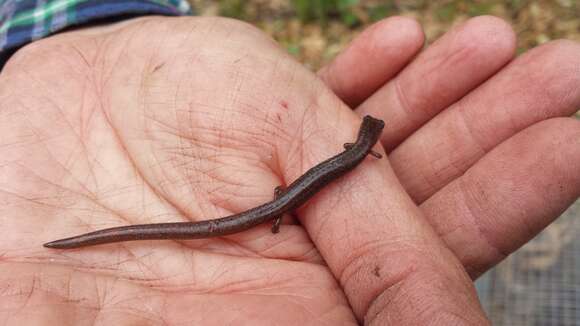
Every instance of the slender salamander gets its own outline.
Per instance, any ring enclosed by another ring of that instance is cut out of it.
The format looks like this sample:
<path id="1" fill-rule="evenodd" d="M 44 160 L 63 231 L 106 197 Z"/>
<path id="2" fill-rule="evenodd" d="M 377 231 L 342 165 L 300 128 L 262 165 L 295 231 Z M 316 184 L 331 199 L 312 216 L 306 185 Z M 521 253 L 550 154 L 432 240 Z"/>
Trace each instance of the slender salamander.
<path id="1" fill-rule="evenodd" d="M 216 219 L 196 222 L 183 222 L 148 224 L 126 226 L 109 228 L 47 243 L 43 245 L 48 248 L 65 249 L 125 241 L 169 239 L 195 239 L 221 236 L 240 232 L 270 220 L 273 220 L 272 232 L 277 234 L 282 215 L 297 208 L 303 204 L 325 186 L 353 169 L 369 154 L 381 159 L 381 154 L 372 151 L 372 148 L 378 140 L 384 127 L 384 121 L 365 115 L 355 143 L 346 143 L 344 151 L 320 163 L 309 170 L 293 182 L 285 189 L 278 187 L 275 190 L 274 200 L 241 213 Z"/>

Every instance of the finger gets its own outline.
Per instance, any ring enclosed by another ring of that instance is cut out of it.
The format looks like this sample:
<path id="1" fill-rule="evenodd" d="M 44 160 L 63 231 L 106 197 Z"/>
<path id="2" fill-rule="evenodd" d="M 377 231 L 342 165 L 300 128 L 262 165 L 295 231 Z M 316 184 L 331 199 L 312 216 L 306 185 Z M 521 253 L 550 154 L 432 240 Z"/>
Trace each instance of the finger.
<path id="1" fill-rule="evenodd" d="M 351 107 L 355 107 L 400 71 L 416 54 L 422 47 L 424 40 L 424 36 L 420 26 L 416 21 L 403 17 L 392 17 L 381 21 L 369 27 L 351 43 L 349 47 L 336 57 L 333 62 L 319 71 L 319 75 L 334 92 L 339 97 Z"/>
<path id="2" fill-rule="evenodd" d="M 405 187 L 416 202 L 420 203 L 463 173 L 493 147 L 534 123 L 551 117 L 570 116 L 580 107 L 580 56 L 577 55 L 580 50 L 580 44 L 568 41 L 557 41 L 534 49 L 518 58 L 490 80 L 423 127 L 391 153 L 390 158 L 394 169 Z"/>
<path id="3" fill-rule="evenodd" d="M 521 132 L 503 143 L 488 154 L 471 168 L 461 177 L 455 180 L 426 201 L 421 207 L 436 231 L 461 261 L 473 278 L 478 276 L 534 237 L 540 231 L 549 224 L 580 196 L 580 172 L 578 163 L 580 159 L 580 122 L 572 118 L 556 118 L 541 122 Z"/>
<path id="4" fill-rule="evenodd" d="M 357 110 L 361 115 L 369 113 L 376 116 L 385 118 L 388 124 L 382 138 L 383 144 L 387 150 L 391 150 L 426 122 L 450 105 L 458 100 L 492 75 L 512 58 L 515 47 L 515 38 L 511 27 L 502 20 L 492 17 L 477 17 L 450 31 L 421 54 L 395 78 L 390 81 L 360 106 Z"/>
<path id="5" fill-rule="evenodd" d="M 420 211 L 404 191 L 389 166 L 386 158 L 378 159 L 368 156 L 354 171 L 331 184 L 298 211 L 300 220 L 346 294 L 357 317 L 368 323 L 425 324 L 434 319 L 446 324 L 454 324 L 459 316 L 464 316 L 471 323 L 482 322 L 485 318 L 479 306 L 471 281 L 459 262 L 445 246 L 426 222 Z M 306 112 L 314 116 L 297 120 L 311 122 L 303 125 L 305 135 L 292 138 L 303 140 L 303 148 L 298 152 L 281 154 L 282 171 L 295 171 L 284 179 L 295 180 L 298 175 L 297 167 L 308 167 L 339 151 L 342 143 L 352 141 L 356 134 L 355 128 L 359 123 L 353 114 L 338 114 L 322 95 L 317 101 L 317 108 Z M 333 128 L 321 128 L 324 124 L 333 123 Z M 314 122 L 319 123 L 314 133 Z"/>

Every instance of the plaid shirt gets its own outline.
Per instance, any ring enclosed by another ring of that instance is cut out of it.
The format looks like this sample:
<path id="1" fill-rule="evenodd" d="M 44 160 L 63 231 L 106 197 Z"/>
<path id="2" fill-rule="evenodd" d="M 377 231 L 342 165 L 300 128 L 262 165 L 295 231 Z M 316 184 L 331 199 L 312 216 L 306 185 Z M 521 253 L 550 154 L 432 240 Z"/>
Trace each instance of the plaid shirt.
<path id="1" fill-rule="evenodd" d="M 148 15 L 152 14 L 159 15 L 182 15 L 191 13 L 191 9 L 187 0 L 0 0 L 0 70 L 10 56 L 19 48 L 30 42 L 44 37 L 69 27 L 89 23 L 97 20 L 121 18 L 129 16 Z"/>

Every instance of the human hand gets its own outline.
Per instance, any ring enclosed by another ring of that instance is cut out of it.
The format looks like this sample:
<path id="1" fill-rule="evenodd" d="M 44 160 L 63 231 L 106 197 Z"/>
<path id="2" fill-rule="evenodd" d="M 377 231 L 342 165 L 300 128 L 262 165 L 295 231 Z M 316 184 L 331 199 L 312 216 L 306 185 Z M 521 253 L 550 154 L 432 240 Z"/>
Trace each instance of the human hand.
<path id="1" fill-rule="evenodd" d="M 362 115 L 369 113 L 388 121 L 382 140 L 398 178 L 425 215 L 431 225 L 460 260 L 473 280 L 528 241 L 560 215 L 580 194 L 580 145 L 580 122 L 571 116 L 580 108 L 580 44 L 560 39 L 537 47 L 514 59 L 515 35 L 510 26 L 498 18 L 485 16 L 471 19 L 453 29 L 416 57 L 423 45 L 424 38 L 419 25 L 410 19 L 396 17 L 387 19 L 371 27 L 364 33 L 331 64 L 320 72 L 321 76 L 340 98 Z"/>
<path id="2" fill-rule="evenodd" d="M 289 182 L 311 165 L 340 150 L 336 138 L 351 140 L 356 123 L 327 91 L 256 32 L 225 21 L 200 19 L 195 23 L 163 19 L 144 19 L 109 28 L 110 34 L 89 30 L 61 35 L 32 45 L 13 59 L 3 74 L 2 106 L 2 181 L 3 266 L 0 284 L 7 284 L 2 299 L 17 303 L 18 313 L 7 310 L 13 320 L 29 321 L 35 317 L 51 325 L 60 319 L 122 323 L 235 322 L 278 319 L 293 324 L 300 320 L 333 323 L 354 317 L 345 299 L 345 292 L 360 319 L 364 314 L 365 302 L 375 289 L 339 279 L 346 292 L 335 283 L 332 273 L 340 272 L 342 262 L 363 263 L 362 256 L 337 257 L 336 235 L 346 232 L 347 251 L 373 239 L 394 241 L 381 227 L 399 226 L 397 237 L 421 234 L 415 243 L 430 249 L 429 258 L 442 258 L 439 274 L 466 300 L 465 306 L 474 310 L 473 319 L 479 317 L 471 287 L 451 255 L 438 242 L 397 183 L 385 162 L 372 162 L 340 184 L 331 187 L 299 213 L 306 228 L 331 268 L 329 272 L 301 226 L 283 226 L 281 234 L 271 235 L 267 226 L 220 240 L 176 242 L 133 243 L 75 251 L 49 252 L 39 247 L 41 243 L 59 237 L 109 226 L 175 220 L 201 220 L 248 208 L 271 199 L 273 187 L 284 181 Z M 406 260 L 396 268 L 417 267 L 422 273 L 429 264 L 413 262 L 419 253 L 410 248 L 380 262 L 390 264 L 398 256 Z M 381 287 L 393 281 L 394 269 L 371 268 Z M 336 200 L 357 189 L 371 192 L 346 206 Z M 353 230 L 363 227 L 382 230 L 363 239 L 351 239 Z M 353 208 L 386 198 L 390 201 L 365 212 Z M 205 35 L 211 32 L 215 38 L 204 42 Z M 51 314 L 39 312 L 39 304 Z M 388 216 L 371 215 L 386 211 Z M 257 45 L 248 50 L 246 44 Z M 457 303 L 454 299 L 440 301 Z"/>

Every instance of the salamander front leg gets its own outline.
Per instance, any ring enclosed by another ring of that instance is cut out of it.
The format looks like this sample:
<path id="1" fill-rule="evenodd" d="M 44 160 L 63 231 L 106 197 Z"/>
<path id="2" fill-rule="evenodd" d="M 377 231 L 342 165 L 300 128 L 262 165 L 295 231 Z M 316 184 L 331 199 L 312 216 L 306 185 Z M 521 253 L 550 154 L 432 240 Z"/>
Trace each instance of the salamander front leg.
<path id="1" fill-rule="evenodd" d="M 282 215 L 275 217 L 271 230 L 274 234 L 279 232 L 280 225 L 282 220 Z M 277 186 L 274 191 L 274 200 L 278 199 L 283 193 L 283 190 L 282 186 Z"/>
<path id="2" fill-rule="evenodd" d="M 379 153 L 372 150 L 369 153 L 369 154 L 378 159 L 380 159 L 382 158 L 382 154 Z M 345 143 L 344 146 L 345 149 L 347 150 L 351 148 L 354 144 L 355 143 Z"/>

